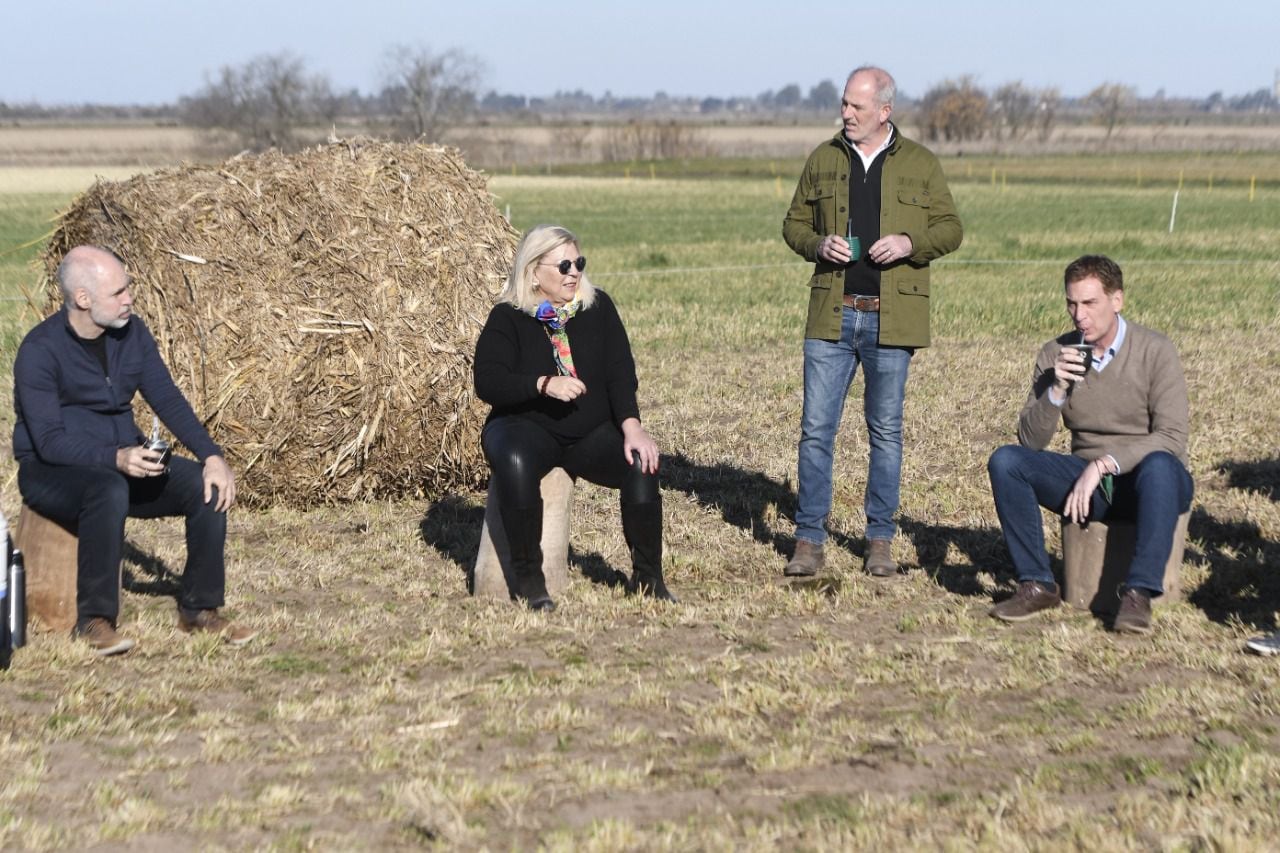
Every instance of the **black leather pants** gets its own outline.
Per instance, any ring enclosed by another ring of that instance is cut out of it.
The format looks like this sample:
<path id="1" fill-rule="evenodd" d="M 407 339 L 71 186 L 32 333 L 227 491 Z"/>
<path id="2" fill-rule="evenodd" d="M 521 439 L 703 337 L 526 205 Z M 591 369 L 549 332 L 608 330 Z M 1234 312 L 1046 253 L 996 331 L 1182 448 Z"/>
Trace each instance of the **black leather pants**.
<path id="1" fill-rule="evenodd" d="M 491 468 L 491 479 L 511 549 L 517 585 L 515 596 L 528 599 L 545 594 L 540 543 L 542 512 L 540 485 L 542 478 L 555 467 L 562 467 L 573 477 L 619 490 L 624 532 L 637 577 L 661 580 L 662 545 L 661 501 L 657 473 L 644 473 L 638 464 L 628 464 L 623 455 L 623 435 L 613 423 L 606 422 L 576 442 L 565 444 L 539 425 L 518 415 L 493 419 L 486 425 L 482 437 L 483 450 Z"/>

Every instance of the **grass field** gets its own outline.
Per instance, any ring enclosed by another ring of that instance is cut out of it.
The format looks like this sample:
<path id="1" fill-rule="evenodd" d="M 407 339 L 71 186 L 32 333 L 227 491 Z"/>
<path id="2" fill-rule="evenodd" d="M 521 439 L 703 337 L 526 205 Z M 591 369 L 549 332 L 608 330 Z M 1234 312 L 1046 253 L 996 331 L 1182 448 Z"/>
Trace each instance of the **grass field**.
<path id="1" fill-rule="evenodd" d="M 1280 543 L 1280 156 L 1256 154 L 1237 164 L 1230 183 L 1208 186 L 1203 157 L 1045 158 L 974 166 L 947 161 L 966 228 L 965 245 L 933 270 L 934 346 L 915 354 L 909 386 L 899 559 L 910 572 L 890 583 L 859 576 L 866 441 L 857 382 L 838 444 L 829 581 L 799 588 L 780 582 L 791 542 L 806 270 L 779 239 L 796 165 L 757 161 L 720 178 L 497 175 L 490 187 L 517 227 L 555 220 L 579 232 L 594 277 L 620 304 L 637 357 L 645 422 L 662 446 L 668 580 L 682 603 L 670 608 L 630 599 L 586 577 L 627 567 L 613 494 L 582 483 L 575 496 L 571 562 L 581 572 L 550 617 L 468 599 L 463 579 L 478 542 L 484 495 L 289 511 L 234 512 L 229 550 L 230 611 L 263 630 L 261 640 L 239 652 L 174 630 L 171 574 L 183 565 L 180 525 L 132 525 L 123 623 L 140 648 L 122 658 L 98 662 L 65 638 L 39 634 L 0 678 L 0 848 L 175 847 L 314 849 L 445 847 L 581 849 L 1274 849 L 1280 829 L 1280 666 L 1240 651 L 1247 635 L 1278 627 Z M 1166 331 L 1180 348 L 1192 401 L 1191 466 L 1197 485 L 1180 601 L 1160 608 L 1152 638 L 1115 637 L 1094 616 L 1065 609 L 1016 628 L 994 623 L 985 610 L 1013 581 L 985 481 L 986 456 L 1010 440 L 1038 344 L 1067 327 L 1059 280 L 1064 263 L 1086 251 L 1111 253 L 1126 268 L 1128 317 Z M 19 295 L 35 240 L 80 184 L 0 178 L 0 296 Z M 0 379 L 6 386 L 15 344 L 31 321 L 8 301 L 0 320 Z M 0 500 L 10 513 L 19 505 L 11 462 L 2 462 Z M 1180 170 L 1186 177 L 1172 235 L 1169 209 Z"/>

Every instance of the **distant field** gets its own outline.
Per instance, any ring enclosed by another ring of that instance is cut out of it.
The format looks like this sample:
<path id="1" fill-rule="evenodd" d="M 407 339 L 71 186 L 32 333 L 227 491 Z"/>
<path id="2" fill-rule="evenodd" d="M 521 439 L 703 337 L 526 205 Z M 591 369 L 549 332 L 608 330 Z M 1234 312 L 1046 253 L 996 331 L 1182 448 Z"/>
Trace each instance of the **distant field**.
<path id="1" fill-rule="evenodd" d="M 989 136 L 979 140 L 931 143 L 931 147 L 945 158 L 993 158 L 1009 167 L 1020 159 L 1081 155 L 1127 166 L 1135 154 L 1145 156 L 1162 152 L 1180 159 L 1214 158 L 1261 152 L 1280 154 L 1280 123 L 1253 125 L 1227 124 L 1208 117 L 1194 125 L 1137 124 L 1121 125 L 1109 139 L 1098 125 L 1061 124 L 1045 141 L 1031 134 L 1014 141 Z M 31 167 L 104 165 L 150 167 L 180 162 L 220 160 L 241 150 L 235 137 L 214 131 L 139 123 L 87 125 L 31 123 L 0 126 L 0 167 Z M 511 121 L 492 119 L 483 124 L 454 127 L 444 141 L 464 149 L 470 162 L 494 170 L 577 170 L 583 163 L 616 175 L 629 163 L 600 164 L 612 138 L 624 131 L 628 122 L 590 124 L 575 116 L 547 116 L 540 119 Z M 677 160 L 658 164 L 669 172 L 687 161 L 802 160 L 817 142 L 834 134 L 837 126 L 834 113 L 831 120 L 788 123 L 688 122 Z M 299 132 L 302 142 L 323 142 L 336 128 L 328 125 Z M 336 127 L 340 137 L 379 132 L 347 121 Z M 909 114 L 901 120 L 906 135 L 919 138 L 918 128 Z M 974 177 L 986 177 L 979 168 Z"/>
<path id="2" fill-rule="evenodd" d="M 13 167 L 84 166 L 102 165 L 155 166 L 196 158 L 205 151 L 204 140 L 207 135 L 191 128 L 138 124 L 81 126 L 45 124 L 0 127 L 0 166 Z"/>
<path id="3" fill-rule="evenodd" d="M 551 617 L 468 599 L 463 578 L 478 541 L 484 495 L 286 511 L 234 512 L 229 552 L 231 611 L 264 630 L 260 643 L 238 652 L 176 634 L 169 574 L 181 568 L 181 527 L 133 524 L 124 623 L 141 646 L 123 659 L 97 662 L 64 638 L 39 635 L 0 679 L 0 848 L 147 847 L 201 846 L 280 849 L 416 848 L 599 850 L 955 849 L 1267 850 L 1280 835 L 1280 665 L 1241 653 L 1243 639 L 1280 619 L 1280 174 L 1276 154 L 947 159 L 966 232 L 965 245 L 933 270 L 934 346 L 915 354 L 908 395 L 901 531 L 894 550 L 910 573 L 885 584 L 859 575 L 866 448 L 858 380 L 838 445 L 829 581 L 799 590 L 780 582 L 792 541 L 806 267 L 781 244 L 780 226 L 799 164 L 780 158 L 723 163 L 716 178 L 673 180 L 678 163 L 636 168 L 630 177 L 494 174 L 489 187 L 517 227 L 557 221 L 580 233 L 593 277 L 618 302 L 637 356 L 644 420 L 663 448 L 667 575 L 682 604 L 666 608 L 629 599 L 584 575 L 628 569 L 614 494 L 580 483 L 574 500 L 571 587 Z M 1191 467 L 1197 482 L 1180 602 L 1160 609 L 1152 638 L 1115 637 L 1090 615 L 1064 610 L 1015 628 L 994 623 L 985 610 L 1013 581 L 985 480 L 986 456 L 1010 440 L 1038 344 L 1067 327 L 1059 280 L 1065 262 L 1086 251 L 1112 253 L 1125 267 L 1128 317 L 1166 331 L 1180 348 L 1192 400 Z M 90 173 L 0 174 L 0 296 L 32 281 L 33 244 Z M 6 387 L 15 345 L 32 317 L 0 313 L 0 387 Z M 12 463 L 1 462 L 0 505 L 18 506 Z M 1173 234 L 1168 219 L 1179 172 L 1185 177 Z M 0 401 L 0 435 L 8 435 L 12 404 Z"/>

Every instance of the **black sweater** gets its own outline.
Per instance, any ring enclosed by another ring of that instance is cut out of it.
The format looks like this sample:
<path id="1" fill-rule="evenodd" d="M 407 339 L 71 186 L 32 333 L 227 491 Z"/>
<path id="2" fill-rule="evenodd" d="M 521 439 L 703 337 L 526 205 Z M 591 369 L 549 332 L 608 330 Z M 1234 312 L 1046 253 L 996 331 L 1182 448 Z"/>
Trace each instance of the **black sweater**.
<path id="1" fill-rule="evenodd" d="M 606 293 L 597 289 L 596 303 L 567 322 L 566 329 L 577 376 L 587 387 L 586 393 L 570 403 L 538 395 L 538 377 L 558 374 L 551 343 L 541 322 L 506 303 L 495 304 L 477 341 L 473 380 L 478 397 L 493 407 L 488 419 L 506 415 L 520 415 L 534 421 L 565 442 L 580 439 L 602 423 L 610 420 L 620 427 L 626 418 L 640 418 L 636 397 L 638 383 L 629 341 L 616 308 Z"/>
<path id="2" fill-rule="evenodd" d="M 873 161 L 869 170 L 865 170 L 861 159 L 857 152 L 850 152 L 849 208 L 854 232 L 860 239 L 862 255 L 845 268 L 844 293 L 868 296 L 880 296 L 881 267 L 870 261 L 868 254 L 870 247 L 881 238 L 880 228 L 882 197 L 882 176 L 887 150 L 879 153 Z"/>

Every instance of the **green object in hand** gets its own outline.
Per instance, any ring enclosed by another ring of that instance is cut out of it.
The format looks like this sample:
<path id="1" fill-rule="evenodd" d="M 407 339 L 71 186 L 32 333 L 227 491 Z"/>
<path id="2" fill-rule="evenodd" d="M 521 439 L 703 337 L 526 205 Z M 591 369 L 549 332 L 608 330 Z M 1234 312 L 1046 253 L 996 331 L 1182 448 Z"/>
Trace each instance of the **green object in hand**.
<path id="1" fill-rule="evenodd" d="M 1114 482 L 1114 476 L 1109 473 L 1102 476 L 1099 485 L 1103 497 L 1109 505 L 1113 502 Z"/>
<path id="2" fill-rule="evenodd" d="M 861 251 L 860 238 L 852 232 L 852 219 L 848 219 L 846 234 L 845 238 L 851 255 L 850 263 L 855 263 L 860 259 Z"/>

